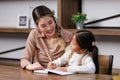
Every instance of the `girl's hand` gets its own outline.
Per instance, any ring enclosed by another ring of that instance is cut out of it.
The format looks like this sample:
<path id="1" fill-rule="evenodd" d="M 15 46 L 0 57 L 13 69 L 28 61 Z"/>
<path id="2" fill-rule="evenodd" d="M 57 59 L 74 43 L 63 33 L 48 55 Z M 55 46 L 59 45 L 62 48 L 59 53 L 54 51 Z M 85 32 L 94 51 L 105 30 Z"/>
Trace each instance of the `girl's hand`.
<path id="1" fill-rule="evenodd" d="M 67 72 L 67 67 L 57 67 L 56 70 Z"/>
<path id="2" fill-rule="evenodd" d="M 37 62 L 35 62 L 35 63 L 27 65 L 26 68 L 28 70 L 41 70 L 46 69 Z"/>
<path id="3" fill-rule="evenodd" d="M 54 62 L 49 62 L 47 66 L 48 69 L 55 69 L 56 68 L 56 64 L 52 63 Z"/>

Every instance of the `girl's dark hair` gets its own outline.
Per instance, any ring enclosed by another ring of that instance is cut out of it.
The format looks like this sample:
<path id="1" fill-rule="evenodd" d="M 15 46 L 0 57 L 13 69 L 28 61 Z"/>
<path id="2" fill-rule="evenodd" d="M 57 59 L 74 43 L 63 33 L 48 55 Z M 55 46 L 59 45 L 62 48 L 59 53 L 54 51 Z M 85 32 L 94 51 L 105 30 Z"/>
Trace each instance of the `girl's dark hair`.
<path id="1" fill-rule="evenodd" d="M 97 46 L 94 46 L 93 43 L 94 42 L 96 41 L 94 35 L 92 34 L 93 33 L 87 30 L 79 30 L 78 32 L 77 30 L 76 36 L 76 40 L 81 49 L 85 49 L 90 53 L 92 53 L 92 57 L 96 67 L 96 72 L 94 73 L 98 73 L 99 69 L 98 58 L 98 50 Z"/>

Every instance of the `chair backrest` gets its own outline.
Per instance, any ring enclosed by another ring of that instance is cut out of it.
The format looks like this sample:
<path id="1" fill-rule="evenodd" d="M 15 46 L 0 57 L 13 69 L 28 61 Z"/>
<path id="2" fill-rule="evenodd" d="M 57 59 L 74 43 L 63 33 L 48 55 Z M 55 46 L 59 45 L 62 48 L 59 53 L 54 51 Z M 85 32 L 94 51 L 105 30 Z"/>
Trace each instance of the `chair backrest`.
<path id="1" fill-rule="evenodd" d="M 111 75 L 112 73 L 113 59 L 113 55 L 100 55 L 98 56 L 99 66 L 99 74 L 107 74 Z"/>

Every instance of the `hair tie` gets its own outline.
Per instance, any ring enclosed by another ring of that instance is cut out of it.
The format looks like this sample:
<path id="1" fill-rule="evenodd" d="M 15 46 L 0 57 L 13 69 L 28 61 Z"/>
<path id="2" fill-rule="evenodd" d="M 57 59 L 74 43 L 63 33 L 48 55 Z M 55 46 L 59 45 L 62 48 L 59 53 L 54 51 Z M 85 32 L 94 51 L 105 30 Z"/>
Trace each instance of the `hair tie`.
<path id="1" fill-rule="evenodd" d="M 97 44 L 96 40 L 95 42 L 94 40 L 92 43 L 92 46 L 96 46 Z"/>

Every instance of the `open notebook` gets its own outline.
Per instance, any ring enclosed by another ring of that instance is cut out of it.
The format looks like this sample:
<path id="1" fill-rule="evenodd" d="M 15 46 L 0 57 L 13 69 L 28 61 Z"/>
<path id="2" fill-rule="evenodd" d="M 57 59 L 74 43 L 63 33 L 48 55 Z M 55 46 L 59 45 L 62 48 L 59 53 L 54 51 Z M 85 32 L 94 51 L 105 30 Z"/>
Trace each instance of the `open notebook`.
<path id="1" fill-rule="evenodd" d="M 35 73 L 51 73 L 61 75 L 69 75 L 74 73 L 60 71 L 56 70 L 50 70 L 46 69 L 44 70 L 34 70 Z"/>

